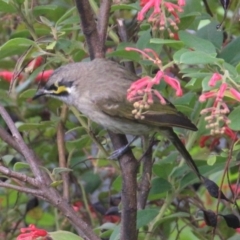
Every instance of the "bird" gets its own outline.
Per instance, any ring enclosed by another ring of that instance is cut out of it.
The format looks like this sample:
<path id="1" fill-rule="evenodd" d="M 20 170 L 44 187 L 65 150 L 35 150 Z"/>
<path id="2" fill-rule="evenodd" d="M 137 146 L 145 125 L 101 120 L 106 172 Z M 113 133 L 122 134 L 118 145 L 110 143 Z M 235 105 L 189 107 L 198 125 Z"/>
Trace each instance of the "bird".
<path id="1" fill-rule="evenodd" d="M 34 100 L 42 96 L 47 96 L 57 98 L 68 105 L 73 106 L 79 111 L 94 122 L 115 133 L 126 134 L 136 136 L 146 136 L 152 133 L 159 132 L 167 138 L 177 149 L 195 174 L 200 178 L 201 175 L 194 161 L 182 142 L 172 128 L 177 127 L 194 131 L 198 130 L 196 126 L 182 113 L 177 110 L 173 104 L 166 100 L 166 104 L 161 104 L 159 100 L 152 103 L 146 111 L 142 112 L 142 118 L 136 119 L 132 112 L 134 109 L 133 104 L 127 100 L 126 95 L 128 90 L 133 82 L 139 79 L 137 75 L 129 71 L 123 66 L 111 60 L 103 58 L 97 58 L 91 61 L 71 63 L 60 67 L 53 72 L 45 86 L 37 91 L 32 100 Z"/>

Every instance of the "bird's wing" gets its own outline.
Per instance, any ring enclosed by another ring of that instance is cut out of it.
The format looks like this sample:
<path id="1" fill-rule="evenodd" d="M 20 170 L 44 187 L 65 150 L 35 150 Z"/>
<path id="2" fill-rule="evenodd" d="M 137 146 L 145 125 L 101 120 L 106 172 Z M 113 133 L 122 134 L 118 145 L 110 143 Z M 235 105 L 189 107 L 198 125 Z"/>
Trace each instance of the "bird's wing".
<path id="1" fill-rule="evenodd" d="M 151 104 L 149 109 L 143 110 L 142 113 L 143 119 L 136 119 L 132 113 L 134 109 L 133 104 L 124 99 L 121 101 L 114 99 L 106 98 L 102 98 L 95 101 L 94 102 L 102 112 L 111 116 L 134 121 L 143 124 L 150 126 L 157 127 L 178 127 L 195 131 L 197 130 L 196 126 L 183 114 L 176 109 L 171 103 L 167 101 L 166 105 L 162 105 L 157 99 L 152 105 Z"/>

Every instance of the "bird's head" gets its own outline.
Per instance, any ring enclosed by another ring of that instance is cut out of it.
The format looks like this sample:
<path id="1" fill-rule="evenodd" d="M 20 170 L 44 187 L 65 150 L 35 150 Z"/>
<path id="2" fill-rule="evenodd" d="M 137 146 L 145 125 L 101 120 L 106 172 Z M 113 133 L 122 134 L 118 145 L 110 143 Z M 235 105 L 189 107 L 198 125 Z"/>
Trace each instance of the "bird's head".
<path id="1" fill-rule="evenodd" d="M 67 78 L 66 73 L 63 69 L 60 68 L 53 73 L 48 81 L 45 86 L 37 91 L 33 98 L 33 100 L 34 100 L 42 96 L 48 96 L 52 97 L 57 98 L 65 102 L 68 102 L 68 98 L 69 98 L 74 86 L 74 81 L 71 81 L 71 79 L 69 79 L 69 75 Z"/>

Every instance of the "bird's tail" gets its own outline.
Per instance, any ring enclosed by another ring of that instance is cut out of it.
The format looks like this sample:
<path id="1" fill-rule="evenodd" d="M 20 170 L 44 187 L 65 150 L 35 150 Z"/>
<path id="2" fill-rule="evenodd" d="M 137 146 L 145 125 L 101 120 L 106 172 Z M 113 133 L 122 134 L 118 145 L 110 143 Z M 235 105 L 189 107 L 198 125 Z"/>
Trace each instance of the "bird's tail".
<path id="1" fill-rule="evenodd" d="M 191 156 L 187 150 L 182 142 L 177 135 L 173 130 L 172 128 L 166 128 L 162 129 L 161 127 L 161 133 L 163 133 L 172 143 L 177 149 L 185 160 L 188 165 L 197 176 L 201 179 L 201 175 L 196 165 Z"/>

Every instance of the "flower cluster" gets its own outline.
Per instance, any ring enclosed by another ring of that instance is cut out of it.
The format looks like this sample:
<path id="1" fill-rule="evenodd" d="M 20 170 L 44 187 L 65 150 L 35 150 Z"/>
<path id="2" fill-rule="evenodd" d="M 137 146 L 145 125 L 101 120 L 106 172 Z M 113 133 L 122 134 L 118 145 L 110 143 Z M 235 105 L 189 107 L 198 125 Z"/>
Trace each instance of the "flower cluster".
<path id="1" fill-rule="evenodd" d="M 178 80 L 168 75 L 163 71 L 161 70 L 161 61 L 158 57 L 156 53 L 151 49 L 145 49 L 142 51 L 138 49 L 132 48 L 126 48 L 127 51 L 136 51 L 142 53 L 143 57 L 151 61 L 160 68 L 156 75 L 152 78 L 153 77 L 146 76 L 132 83 L 127 93 L 127 100 L 133 103 L 134 109 L 132 113 L 136 119 L 143 119 L 142 111 L 149 108 L 152 103 L 153 105 L 155 95 L 159 99 L 161 104 L 166 104 L 166 101 L 162 95 L 156 90 L 152 89 L 153 86 L 159 84 L 162 79 L 170 86 L 175 90 L 177 96 L 182 96 L 182 91 L 181 86 Z M 153 57 L 149 55 L 150 52 L 153 56 Z"/>
<path id="2" fill-rule="evenodd" d="M 219 134 L 223 134 L 227 132 L 230 121 L 227 116 L 227 115 L 230 111 L 227 104 L 226 103 L 223 99 L 226 94 L 230 95 L 235 99 L 240 102 L 240 93 L 229 85 L 230 84 L 226 83 L 224 78 L 221 74 L 217 73 L 214 73 L 209 81 L 208 85 L 211 87 L 215 87 L 218 81 L 222 81 L 221 85 L 219 87 L 208 92 L 206 92 L 200 95 L 199 100 L 200 102 L 204 102 L 208 99 L 214 99 L 214 102 L 212 107 L 201 110 L 201 114 L 207 114 L 209 115 L 204 118 L 207 122 L 206 128 L 207 128 L 211 129 L 210 134 L 211 132 L 211 135 Z M 231 133 L 231 138 L 233 138 L 232 135 Z"/>
<path id="3" fill-rule="evenodd" d="M 220 136 L 205 135 L 200 138 L 199 144 L 201 148 L 208 146 L 210 150 L 214 150 L 214 148 L 218 146 L 220 143 Z M 224 135 L 228 137 L 234 141 L 238 140 L 237 139 L 237 136 L 235 132 L 227 126 L 224 126 Z"/>
<path id="4" fill-rule="evenodd" d="M 35 225 L 31 224 L 30 223 L 29 227 L 23 228 L 20 229 L 21 234 L 18 236 L 16 240 L 33 240 L 42 238 L 41 239 L 41 240 L 45 240 L 48 238 L 46 238 L 48 234 L 46 230 L 37 228 Z"/>
<path id="5" fill-rule="evenodd" d="M 178 0 L 178 3 L 176 4 L 162 0 L 140 0 L 140 4 L 142 7 L 141 11 L 138 14 L 137 19 L 142 22 L 147 12 L 152 9 L 152 12 L 148 18 L 148 22 L 150 22 L 153 26 L 153 30 L 159 29 L 160 30 L 164 30 L 165 28 L 168 30 L 170 37 L 174 37 L 174 35 L 169 27 L 173 28 L 175 31 L 178 30 L 178 26 L 176 25 L 180 23 L 180 17 L 179 19 L 178 13 L 182 12 L 183 11 L 182 7 L 185 6 L 185 0 Z M 167 16 L 166 11 L 171 15 L 174 17 L 172 18 L 168 16 Z"/>

